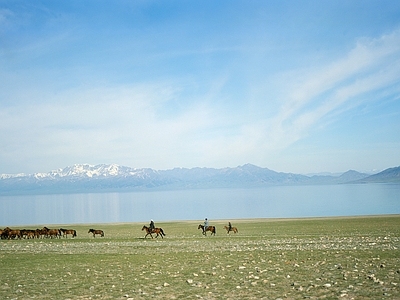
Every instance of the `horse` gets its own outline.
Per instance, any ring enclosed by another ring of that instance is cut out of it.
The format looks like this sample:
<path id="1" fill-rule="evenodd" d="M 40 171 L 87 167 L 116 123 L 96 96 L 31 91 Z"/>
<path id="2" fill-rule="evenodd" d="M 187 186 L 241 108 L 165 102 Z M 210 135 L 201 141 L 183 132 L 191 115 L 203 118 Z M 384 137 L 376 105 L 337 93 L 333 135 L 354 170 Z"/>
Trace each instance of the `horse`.
<path id="1" fill-rule="evenodd" d="M 35 230 L 23 229 L 22 228 L 21 233 L 22 237 L 27 239 L 34 238 L 35 236 Z"/>
<path id="2" fill-rule="evenodd" d="M 211 235 L 215 234 L 214 235 L 215 237 L 216 231 L 216 227 L 214 226 L 208 226 L 206 230 L 204 229 L 204 225 L 200 224 L 199 223 L 198 229 L 202 229 L 203 236 L 204 235 L 206 235 L 206 231 L 211 231 Z"/>
<path id="3" fill-rule="evenodd" d="M 71 237 L 75 237 L 77 236 L 76 231 L 77 230 L 70 229 L 66 229 L 60 228 L 60 230 L 65 238 L 67 238 L 68 234 L 70 234 L 73 236 Z"/>
<path id="4" fill-rule="evenodd" d="M 46 227 L 43 227 L 42 231 L 45 232 L 45 236 L 48 237 L 53 238 L 53 237 L 57 238 L 61 237 L 61 233 L 59 229 L 50 229 Z"/>
<path id="5" fill-rule="evenodd" d="M 164 235 L 165 237 L 165 234 L 162 228 L 155 228 L 152 230 L 148 227 L 144 225 L 142 228 L 142 232 L 144 230 L 146 230 L 146 234 L 145 237 L 146 239 L 147 235 L 150 235 L 153 239 L 152 233 L 156 233 L 156 239 L 159 235 L 163 238 Z"/>
<path id="6" fill-rule="evenodd" d="M 227 233 L 228 235 L 230 231 L 233 231 L 234 233 L 238 233 L 238 229 L 235 227 L 233 227 L 229 228 L 228 226 L 224 226 L 224 227 L 227 231 Z"/>
<path id="7" fill-rule="evenodd" d="M 101 235 L 99 236 L 104 237 L 104 233 L 103 230 L 101 230 L 89 229 L 88 233 L 92 233 L 94 238 L 96 234 Z"/>
<path id="8" fill-rule="evenodd" d="M 17 238 L 20 239 L 22 238 L 21 230 L 17 229 L 14 230 L 8 227 L 7 227 L 3 230 L 2 234 L 2 238 L 13 239 Z"/>
<path id="9" fill-rule="evenodd" d="M 37 238 L 44 238 L 46 236 L 47 232 L 46 228 L 45 230 L 46 227 L 42 228 L 44 229 L 37 229 L 35 230 L 35 234 Z"/>

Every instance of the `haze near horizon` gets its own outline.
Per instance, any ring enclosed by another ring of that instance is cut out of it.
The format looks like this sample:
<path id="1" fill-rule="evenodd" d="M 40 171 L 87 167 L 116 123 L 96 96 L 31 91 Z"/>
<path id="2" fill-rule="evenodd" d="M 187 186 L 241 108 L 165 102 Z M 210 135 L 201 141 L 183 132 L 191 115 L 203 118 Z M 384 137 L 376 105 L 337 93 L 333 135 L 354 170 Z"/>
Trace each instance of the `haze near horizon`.
<path id="1" fill-rule="evenodd" d="M 0 91 L 0 139 L 2 143 L 0 154 L 1 174 L 46 172 L 80 163 L 97 164 L 115 164 L 137 168 L 170 169 L 176 167 L 234 167 L 248 163 L 278 171 L 303 174 L 323 172 L 339 173 L 352 169 L 362 172 L 374 172 L 400 165 L 400 3 L 393 1 L 267 1 L 258 2 L 238 1 L 141 1 L 125 2 L 71 1 L 3 1 L 0 11 L 0 77 L 3 87 Z"/>

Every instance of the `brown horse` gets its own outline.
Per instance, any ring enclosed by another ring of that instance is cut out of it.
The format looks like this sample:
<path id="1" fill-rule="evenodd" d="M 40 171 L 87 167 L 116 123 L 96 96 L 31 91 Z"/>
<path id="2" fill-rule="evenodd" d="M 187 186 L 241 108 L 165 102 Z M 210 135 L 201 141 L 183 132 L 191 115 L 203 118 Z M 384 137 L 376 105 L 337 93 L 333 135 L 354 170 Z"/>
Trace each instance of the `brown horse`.
<path id="1" fill-rule="evenodd" d="M 22 238 L 21 230 L 17 229 L 14 230 L 8 227 L 7 227 L 3 230 L 2 234 L 2 238 L 13 239 L 17 238 L 20 239 Z"/>
<path id="2" fill-rule="evenodd" d="M 42 228 L 44 229 L 36 229 L 35 231 L 37 239 L 38 238 L 44 238 L 46 236 L 47 232 L 46 228 L 45 230 L 46 227 Z"/>
<path id="3" fill-rule="evenodd" d="M 60 230 L 62 234 L 66 239 L 69 233 L 70 234 L 72 235 L 72 237 L 76 237 L 77 236 L 76 231 L 77 230 L 70 229 L 66 229 L 60 228 Z"/>
<path id="4" fill-rule="evenodd" d="M 228 235 L 230 231 L 233 231 L 234 233 L 238 233 L 238 229 L 235 227 L 233 227 L 229 228 L 228 226 L 224 226 L 224 227 L 227 231 L 227 233 Z"/>
<path id="5" fill-rule="evenodd" d="M 23 229 L 22 228 L 21 233 L 22 237 L 28 239 L 35 238 L 35 230 Z"/>
<path id="6" fill-rule="evenodd" d="M 198 229 L 202 229 L 203 236 L 204 235 L 206 235 L 206 231 L 211 231 L 211 235 L 215 234 L 214 235 L 215 237 L 216 231 L 216 227 L 214 226 L 208 226 L 206 230 L 204 229 L 204 225 L 200 224 L 199 223 Z"/>
<path id="7" fill-rule="evenodd" d="M 163 238 L 164 235 L 165 237 L 165 234 L 162 228 L 155 228 L 152 230 L 148 227 L 144 225 L 142 228 L 142 232 L 144 230 L 146 230 L 146 234 L 145 237 L 146 239 L 147 235 L 150 235 L 153 239 L 152 233 L 156 233 L 156 239 L 159 235 Z"/>
<path id="8" fill-rule="evenodd" d="M 47 237 L 54 238 L 52 237 L 59 238 L 61 235 L 61 233 L 59 229 L 50 229 L 46 227 L 43 227 L 42 232 L 45 234 L 43 235 Z"/>
<path id="9" fill-rule="evenodd" d="M 94 238 L 96 234 L 101 235 L 99 236 L 104 237 L 104 233 L 103 230 L 101 230 L 89 229 L 88 233 L 92 233 Z"/>

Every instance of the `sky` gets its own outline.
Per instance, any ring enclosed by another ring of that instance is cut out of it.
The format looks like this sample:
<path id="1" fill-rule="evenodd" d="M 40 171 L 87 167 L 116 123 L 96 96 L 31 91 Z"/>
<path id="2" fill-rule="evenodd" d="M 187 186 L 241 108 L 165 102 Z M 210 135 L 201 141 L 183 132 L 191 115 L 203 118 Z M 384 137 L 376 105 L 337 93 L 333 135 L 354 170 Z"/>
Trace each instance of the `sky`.
<path id="1" fill-rule="evenodd" d="M 90 1 L 38 1 L 0 0 L 0 174 L 47 172 L 75 164 L 115 164 L 137 168 L 169 169 L 177 167 L 234 167 L 248 163 L 278 171 L 305 174 L 323 172 L 343 172 L 352 169 L 362 172 L 375 172 L 400 165 L 400 1 L 385 0 L 251 1 L 220 0 L 182 1 Z"/>

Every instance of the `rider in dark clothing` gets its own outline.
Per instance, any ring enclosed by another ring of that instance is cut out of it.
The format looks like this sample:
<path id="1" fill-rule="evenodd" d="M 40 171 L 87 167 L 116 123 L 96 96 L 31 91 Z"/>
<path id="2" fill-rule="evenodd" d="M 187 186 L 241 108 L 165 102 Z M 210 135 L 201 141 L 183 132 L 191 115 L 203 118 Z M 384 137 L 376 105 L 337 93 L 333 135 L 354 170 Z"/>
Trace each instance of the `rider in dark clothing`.
<path id="1" fill-rule="evenodd" d="M 151 221 L 149 227 L 150 231 L 153 231 L 155 229 L 155 225 L 153 220 L 151 218 Z"/>
<path id="2" fill-rule="evenodd" d="M 232 230 L 232 227 L 231 222 L 228 222 L 228 232 Z"/>

